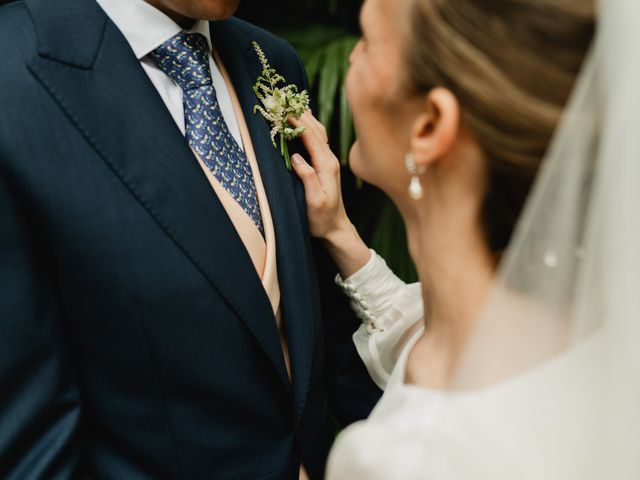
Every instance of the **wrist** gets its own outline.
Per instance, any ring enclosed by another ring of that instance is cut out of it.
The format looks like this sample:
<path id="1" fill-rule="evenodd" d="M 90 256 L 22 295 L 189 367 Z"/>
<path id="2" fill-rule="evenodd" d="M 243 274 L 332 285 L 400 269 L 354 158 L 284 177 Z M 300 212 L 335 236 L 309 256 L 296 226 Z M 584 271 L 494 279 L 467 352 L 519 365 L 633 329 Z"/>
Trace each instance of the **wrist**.
<path id="1" fill-rule="evenodd" d="M 371 257 L 371 252 L 358 233 L 355 227 L 351 222 L 348 221 L 327 233 L 323 238 L 324 245 L 336 263 L 342 277 L 347 278 L 358 271 L 367 264 Z"/>
<path id="2" fill-rule="evenodd" d="M 322 240 L 326 247 L 329 248 L 333 247 L 338 248 L 352 242 L 354 237 L 358 236 L 356 228 L 347 218 L 338 222 L 322 236 Z"/>

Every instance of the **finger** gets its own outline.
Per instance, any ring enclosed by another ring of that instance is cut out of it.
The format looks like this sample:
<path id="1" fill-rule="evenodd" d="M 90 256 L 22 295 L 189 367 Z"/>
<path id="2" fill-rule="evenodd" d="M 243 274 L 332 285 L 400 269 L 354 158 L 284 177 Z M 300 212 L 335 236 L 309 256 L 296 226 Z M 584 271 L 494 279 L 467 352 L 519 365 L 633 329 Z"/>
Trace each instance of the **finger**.
<path id="1" fill-rule="evenodd" d="M 320 183 L 324 185 L 327 180 L 326 176 L 333 177 L 340 172 L 340 163 L 331 150 L 327 142 L 326 131 L 320 122 L 315 119 L 310 110 L 308 110 L 302 115 L 300 119 L 291 118 L 290 123 L 295 126 L 305 126 L 305 131 L 301 134 L 301 139 L 306 148 L 311 155 L 310 162 L 316 172 L 319 176 Z"/>
<path id="2" fill-rule="evenodd" d="M 315 118 L 311 112 L 311 110 L 307 110 L 306 112 L 301 115 L 300 120 L 293 117 L 289 119 L 289 122 L 296 127 L 303 126 L 307 132 L 313 134 L 322 143 L 328 144 L 328 138 L 325 127 Z"/>
<path id="3" fill-rule="evenodd" d="M 308 116 L 309 120 L 312 124 L 318 135 L 322 138 L 325 143 L 329 143 L 328 133 L 326 128 L 324 124 L 319 121 L 312 113 L 310 109 L 309 111 L 305 112 Z"/>
<path id="4" fill-rule="evenodd" d="M 301 120 L 290 119 L 290 122 L 295 126 L 305 126 L 306 128 L 300 137 L 305 147 L 311 156 L 311 163 L 313 167 L 319 170 L 323 170 L 332 164 L 334 158 L 333 154 L 327 144 L 310 125 Z"/>
<path id="5" fill-rule="evenodd" d="M 313 114 L 311 110 L 307 110 L 301 117 L 305 125 L 308 128 L 312 129 L 316 136 L 325 143 L 329 142 L 327 131 L 325 127 Z"/>
<path id="6" fill-rule="evenodd" d="M 288 120 L 290 124 L 296 127 L 300 127 L 300 126 L 304 127 L 306 132 L 316 135 L 317 132 L 313 123 L 312 119 L 306 111 L 299 119 L 295 117 L 290 117 Z"/>
<path id="7" fill-rule="evenodd" d="M 298 154 L 294 154 L 292 157 L 292 165 L 295 172 L 301 180 L 305 189 L 305 196 L 309 205 L 318 205 L 324 195 L 324 190 L 321 184 L 316 171 L 312 166 L 308 164 L 302 156 Z"/>

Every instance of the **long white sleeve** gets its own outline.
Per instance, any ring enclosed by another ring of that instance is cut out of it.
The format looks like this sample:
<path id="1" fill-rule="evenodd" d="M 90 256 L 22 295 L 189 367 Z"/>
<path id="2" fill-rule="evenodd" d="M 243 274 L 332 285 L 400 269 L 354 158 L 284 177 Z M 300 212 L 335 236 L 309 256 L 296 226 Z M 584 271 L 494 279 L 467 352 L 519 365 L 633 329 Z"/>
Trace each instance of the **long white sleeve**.
<path id="1" fill-rule="evenodd" d="M 383 259 L 372 250 L 372 256 L 369 262 L 359 271 L 344 281 L 339 275 L 335 281 L 350 298 L 352 307 L 363 323 L 355 333 L 353 339 L 358 352 L 372 378 L 381 389 L 385 388 L 399 354 L 410 338 L 423 324 L 424 313 L 421 283 L 406 284 L 390 270 Z"/>

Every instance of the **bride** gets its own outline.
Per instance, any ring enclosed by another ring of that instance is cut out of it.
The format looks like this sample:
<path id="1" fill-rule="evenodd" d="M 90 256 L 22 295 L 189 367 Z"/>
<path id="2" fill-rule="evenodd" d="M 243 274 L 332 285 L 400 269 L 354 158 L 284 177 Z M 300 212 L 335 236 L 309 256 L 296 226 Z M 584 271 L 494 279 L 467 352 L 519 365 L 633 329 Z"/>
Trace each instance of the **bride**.
<path id="1" fill-rule="evenodd" d="M 350 154 L 353 172 L 385 191 L 399 208 L 406 224 L 410 249 L 421 283 L 405 286 L 359 238 L 342 205 L 338 162 L 328 149 L 325 129 L 308 113 L 297 124 L 307 127 L 303 138 L 311 159 L 294 156 L 294 169 L 305 185 L 311 233 L 322 238 L 342 273 L 337 279 L 364 323 L 353 338 L 370 375 L 385 392 L 370 418 L 340 433 L 326 470 L 330 480 L 518 478 L 553 479 L 640 478 L 640 276 L 640 136 L 636 130 L 640 99 L 640 4 L 635 0 L 542 0 L 366 0 L 361 14 L 363 38 L 352 55 L 347 87 L 359 139 Z"/>

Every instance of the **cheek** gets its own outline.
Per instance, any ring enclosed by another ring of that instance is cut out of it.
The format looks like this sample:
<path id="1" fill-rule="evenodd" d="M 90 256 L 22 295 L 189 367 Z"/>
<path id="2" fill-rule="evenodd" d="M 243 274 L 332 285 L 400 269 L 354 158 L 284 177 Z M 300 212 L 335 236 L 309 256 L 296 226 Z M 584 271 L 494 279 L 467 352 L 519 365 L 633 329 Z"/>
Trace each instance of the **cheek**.
<path id="1" fill-rule="evenodd" d="M 399 143 L 394 134 L 394 122 L 392 109 L 396 109 L 392 99 L 389 99 L 388 82 L 380 72 L 354 62 L 347 78 L 346 86 L 355 124 L 357 141 L 352 148 L 349 159 L 351 169 L 359 178 L 384 190 L 389 190 L 398 172 L 395 159 L 403 158 L 402 148 L 398 148 Z"/>
<path id="2" fill-rule="evenodd" d="M 358 117 L 365 114 L 366 104 L 364 101 L 366 98 L 366 92 L 363 92 L 362 85 L 364 80 L 363 76 L 362 67 L 357 60 L 356 62 L 352 63 L 348 71 L 345 81 L 345 86 L 349 104 L 353 114 Z"/>
<path id="3" fill-rule="evenodd" d="M 368 171 L 371 167 L 371 162 L 375 163 L 375 159 L 367 152 L 372 143 L 372 137 L 376 134 L 371 128 L 375 129 L 375 113 L 372 108 L 371 103 L 368 99 L 369 95 L 366 89 L 357 66 L 352 66 L 346 80 L 346 88 L 350 106 L 352 111 L 354 124 L 356 133 L 356 141 L 351 150 L 349 157 L 349 165 L 354 174 L 358 177 L 370 183 L 375 183 L 375 178 Z"/>

